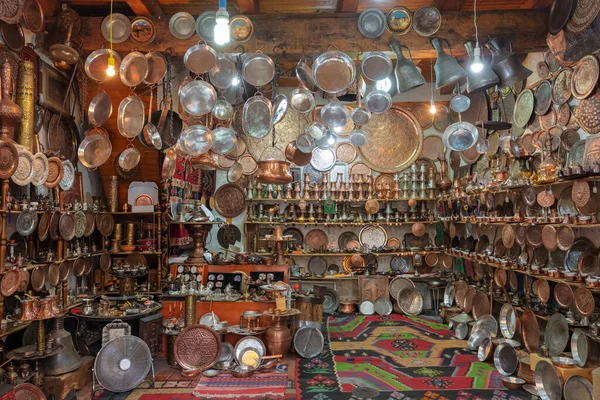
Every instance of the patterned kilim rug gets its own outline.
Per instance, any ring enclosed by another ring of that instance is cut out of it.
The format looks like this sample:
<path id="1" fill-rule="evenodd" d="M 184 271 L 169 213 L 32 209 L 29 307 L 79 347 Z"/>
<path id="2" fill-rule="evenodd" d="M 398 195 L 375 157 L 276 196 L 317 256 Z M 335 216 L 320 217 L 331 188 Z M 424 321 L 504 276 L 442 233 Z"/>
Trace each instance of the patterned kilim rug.
<path id="1" fill-rule="evenodd" d="M 369 398 L 391 400 L 398 399 L 411 400 L 415 399 L 440 400 L 518 400 L 527 398 L 526 392 L 503 391 L 501 377 L 492 364 L 478 362 L 475 353 L 465 349 L 466 341 L 455 340 L 445 325 L 422 318 L 393 315 L 389 317 L 351 315 L 329 317 L 324 335 L 325 345 L 323 352 L 313 359 L 297 359 L 296 376 L 297 399 L 332 400 Z"/>

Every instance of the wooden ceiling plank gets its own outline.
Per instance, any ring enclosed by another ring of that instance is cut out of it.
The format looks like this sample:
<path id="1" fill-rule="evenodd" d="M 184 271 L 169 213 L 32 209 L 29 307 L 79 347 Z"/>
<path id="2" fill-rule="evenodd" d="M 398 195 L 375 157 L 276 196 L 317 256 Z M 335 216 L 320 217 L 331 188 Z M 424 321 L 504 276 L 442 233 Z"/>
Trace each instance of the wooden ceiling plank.
<path id="1" fill-rule="evenodd" d="M 141 0 L 125 0 L 125 1 L 135 14 L 139 16 L 151 16 L 151 14 L 146 5 L 144 4 L 145 2 Z"/>
<path id="2" fill-rule="evenodd" d="M 344 13 L 354 13 L 358 12 L 359 0 L 338 0 L 337 5 L 337 12 Z"/>
<path id="3" fill-rule="evenodd" d="M 444 11 L 461 11 L 464 4 L 466 0 L 434 0 L 434 4 L 439 10 Z"/>
<path id="4" fill-rule="evenodd" d="M 377 40 L 367 39 L 361 36 L 357 27 L 358 15 L 338 14 L 334 16 L 284 15 L 256 15 L 252 17 L 256 29 L 254 37 L 242 45 L 247 52 L 261 51 L 267 54 L 274 54 L 273 48 L 277 45 L 282 45 L 289 59 L 298 59 L 304 54 L 321 54 L 331 45 L 336 45 L 341 51 L 349 53 L 355 57 L 358 52 L 373 51 L 389 51 L 390 34 L 386 32 Z M 479 38 L 485 38 L 489 36 L 507 36 L 512 40 L 515 50 L 520 53 L 540 51 L 546 48 L 548 9 L 532 9 L 508 11 L 478 11 Z M 464 43 L 475 36 L 471 12 L 443 12 L 442 26 L 435 36 L 449 40 L 454 54 L 459 56 L 465 54 Z M 168 19 L 153 18 L 157 29 L 156 39 L 148 45 L 136 44 L 135 48 L 141 51 L 165 51 L 168 47 L 177 55 L 182 56 L 187 49 L 197 43 L 198 38 L 194 36 L 186 40 L 176 40 L 170 34 L 168 27 Z M 82 36 L 85 55 L 107 45 L 100 33 L 101 18 L 82 18 Z M 434 58 L 436 54 L 430 43 L 430 39 L 411 32 L 398 38 L 401 43 L 409 47 L 415 59 Z M 132 44 L 130 40 L 114 45 L 114 49 L 124 55 L 131 51 Z M 221 50 L 233 52 L 237 43 L 231 43 L 229 47 Z"/>
<path id="5" fill-rule="evenodd" d="M 237 7 L 240 13 L 245 14 L 257 14 L 259 11 L 259 4 L 258 0 L 237 0 Z"/>

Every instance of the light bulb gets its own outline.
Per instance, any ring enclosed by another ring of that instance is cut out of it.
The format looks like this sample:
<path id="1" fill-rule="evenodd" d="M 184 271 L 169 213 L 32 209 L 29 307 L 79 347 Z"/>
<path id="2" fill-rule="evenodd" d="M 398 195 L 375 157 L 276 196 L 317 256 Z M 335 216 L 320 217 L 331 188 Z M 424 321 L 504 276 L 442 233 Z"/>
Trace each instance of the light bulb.
<path id="1" fill-rule="evenodd" d="M 473 61 L 470 67 L 470 68 L 473 73 L 478 73 L 482 71 L 483 69 L 483 65 L 481 59 L 481 48 L 477 44 L 475 48 L 474 47 L 474 52 Z"/>
<path id="2" fill-rule="evenodd" d="M 237 86 L 239 83 L 240 82 L 238 77 L 236 76 L 235 76 L 232 81 L 232 86 Z"/>
<path id="3" fill-rule="evenodd" d="M 391 88 L 392 84 L 391 85 L 391 81 L 389 78 L 385 78 L 385 79 L 377 81 L 376 84 L 376 89 L 381 90 L 388 92 Z"/>
<path id="4" fill-rule="evenodd" d="M 115 70 L 115 60 L 111 52 L 108 58 L 107 63 L 106 75 L 110 77 L 116 76 L 115 75 L 116 71 Z"/>
<path id="5" fill-rule="evenodd" d="M 437 111 L 433 97 L 432 97 L 430 101 L 430 112 L 431 114 L 435 114 Z"/>
<path id="6" fill-rule="evenodd" d="M 229 13 L 223 8 L 219 8 L 216 14 L 215 21 L 216 19 L 216 24 L 214 28 L 214 39 L 215 43 L 219 45 L 223 45 L 229 42 L 230 40 Z"/>

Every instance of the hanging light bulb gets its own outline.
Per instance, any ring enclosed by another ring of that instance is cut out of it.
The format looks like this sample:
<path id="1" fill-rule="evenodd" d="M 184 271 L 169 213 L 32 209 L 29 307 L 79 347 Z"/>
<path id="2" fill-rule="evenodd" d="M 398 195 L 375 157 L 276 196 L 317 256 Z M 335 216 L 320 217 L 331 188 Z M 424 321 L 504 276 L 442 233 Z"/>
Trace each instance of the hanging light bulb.
<path id="1" fill-rule="evenodd" d="M 476 35 L 476 45 L 474 49 L 473 58 L 472 64 L 471 64 L 470 68 L 473 73 L 478 73 L 483 70 L 483 66 L 481 58 L 481 48 L 479 44 L 478 37 L 478 33 L 476 7 L 477 0 L 474 0 L 474 24 Z"/>
<path id="2" fill-rule="evenodd" d="M 430 113 L 434 115 L 437 111 L 435 104 L 434 96 L 433 81 L 433 72 L 432 61 L 430 61 L 430 81 L 431 89 L 430 108 Z"/>
<path id="3" fill-rule="evenodd" d="M 216 24 L 214 28 L 214 40 L 216 44 L 220 45 L 224 45 L 230 41 L 229 15 L 226 9 L 226 0 L 219 0 L 219 8 L 216 13 L 215 20 L 216 20 Z"/>
<path id="4" fill-rule="evenodd" d="M 430 113 L 432 114 L 436 114 L 437 110 L 434 100 L 433 95 L 430 100 Z"/>
<path id="5" fill-rule="evenodd" d="M 107 67 L 106 72 L 105 72 L 108 77 L 112 77 L 115 76 L 116 71 L 115 70 L 115 60 L 113 54 L 112 46 L 113 46 L 112 34 L 113 12 L 113 0 L 111 0 L 110 7 L 110 20 L 109 33 L 110 51 L 109 56 L 107 62 Z"/>

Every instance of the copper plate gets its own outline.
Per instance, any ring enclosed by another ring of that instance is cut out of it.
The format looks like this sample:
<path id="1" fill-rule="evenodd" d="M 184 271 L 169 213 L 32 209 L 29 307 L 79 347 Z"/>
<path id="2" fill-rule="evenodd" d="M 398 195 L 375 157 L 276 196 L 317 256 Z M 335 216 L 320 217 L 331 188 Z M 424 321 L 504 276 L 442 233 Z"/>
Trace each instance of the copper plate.
<path id="1" fill-rule="evenodd" d="M 556 235 L 557 235 L 555 227 L 551 225 L 545 225 L 542 230 L 542 241 L 545 248 L 549 251 L 555 251 L 557 248 L 557 239 Z"/>
<path id="2" fill-rule="evenodd" d="M 517 126 L 522 128 L 526 126 L 530 119 L 534 109 L 534 99 L 535 97 L 533 91 L 530 89 L 524 89 L 519 95 L 515 103 L 513 114 L 513 124 Z"/>
<path id="3" fill-rule="evenodd" d="M 542 207 L 548 208 L 552 206 L 553 205 L 555 201 L 555 197 L 552 193 L 547 190 L 544 190 L 537 194 L 537 203 Z"/>
<path id="4" fill-rule="evenodd" d="M 15 171 L 18 165 L 18 157 L 19 159 L 18 151 L 15 146 L 11 141 L 5 139 L 0 141 L 0 179 L 7 179 L 11 177 Z"/>
<path id="5" fill-rule="evenodd" d="M 473 307 L 473 303 L 475 296 L 477 292 L 475 288 L 473 287 L 469 287 L 466 292 L 464 301 L 463 302 L 463 308 L 464 312 L 468 313 L 471 312 L 471 311 Z"/>
<path id="6" fill-rule="evenodd" d="M 588 182 L 583 180 L 576 180 L 572 186 L 572 199 L 575 205 L 579 207 L 582 207 L 586 205 L 590 198 L 590 190 Z"/>
<path id="7" fill-rule="evenodd" d="M 503 243 L 506 248 L 510 248 L 514 245 L 515 235 L 513 228 L 511 225 L 504 225 L 503 229 L 502 230 L 502 241 Z"/>
<path id="8" fill-rule="evenodd" d="M 59 222 L 61 217 L 61 213 L 57 211 L 55 211 L 54 213 L 53 211 L 50 221 L 50 226 L 49 231 L 51 239 L 55 241 L 58 240 L 59 236 Z"/>
<path id="9" fill-rule="evenodd" d="M 443 133 L 449 125 L 451 125 L 454 121 L 451 119 L 449 109 L 444 105 L 437 106 L 437 111 L 434 117 L 433 124 L 434 129 L 439 133 Z"/>
<path id="10" fill-rule="evenodd" d="M 560 105 L 557 110 L 557 125 L 562 126 L 567 126 L 569 121 L 571 117 L 571 112 L 570 107 L 568 103 L 563 103 L 565 104 Z"/>
<path id="11" fill-rule="evenodd" d="M 544 115 L 539 116 L 540 125 L 542 129 L 547 130 L 551 128 L 552 126 L 556 125 L 557 120 L 557 116 L 555 110 L 551 107 L 548 112 Z"/>
<path id="12" fill-rule="evenodd" d="M 41 215 L 38 226 L 38 238 L 40 241 L 44 241 L 48 236 L 50 227 L 50 223 L 52 215 L 52 213 L 48 211 Z"/>
<path id="13" fill-rule="evenodd" d="M 46 400 L 47 398 L 42 391 L 36 386 L 32 384 L 28 383 L 21 383 L 14 388 L 14 400 Z"/>
<path id="14" fill-rule="evenodd" d="M 312 153 L 302 153 L 297 147 L 295 139 L 287 145 L 285 151 L 285 156 L 287 160 L 297 165 L 298 166 L 302 166 L 306 165 L 311 161 L 312 157 Z M 243 171 L 243 166 L 242 169 Z"/>
<path id="15" fill-rule="evenodd" d="M 540 247 L 542 244 L 542 227 L 538 225 L 532 225 L 527 228 L 526 235 L 526 237 L 527 243 L 534 247 Z"/>
<path id="16" fill-rule="evenodd" d="M 0 284 L 0 292 L 4 297 L 8 297 L 16 292 L 21 280 L 21 275 L 19 269 L 15 268 L 6 271 L 2 277 Z"/>
<path id="17" fill-rule="evenodd" d="M 99 265 L 99 267 L 102 272 L 108 272 L 110 269 L 112 265 L 112 259 L 110 254 L 106 252 L 100 256 Z"/>
<path id="18" fill-rule="evenodd" d="M 531 206 L 535 204 L 536 202 L 537 194 L 535 188 L 531 187 L 529 187 L 525 189 L 525 190 L 522 197 L 525 204 Z"/>
<path id="19" fill-rule="evenodd" d="M 241 156 L 238 160 L 238 161 L 242 166 L 244 176 L 245 175 L 251 175 L 255 173 L 258 169 L 258 165 L 255 159 L 252 155 L 248 154 Z"/>
<path id="20" fill-rule="evenodd" d="M 496 285 L 502 288 L 506 285 L 507 281 L 507 273 L 505 270 L 501 269 L 496 269 L 495 273 L 494 274 L 494 281 Z"/>
<path id="21" fill-rule="evenodd" d="M 75 237 L 76 223 L 73 213 L 65 213 L 61 215 L 59 222 L 59 227 L 58 225 L 60 235 L 64 240 L 69 241 Z"/>
<path id="22" fill-rule="evenodd" d="M 73 261 L 67 260 L 65 260 L 60 263 L 59 268 L 59 278 L 61 282 L 66 282 L 73 265 Z"/>
<path id="23" fill-rule="evenodd" d="M 539 78 L 544 79 L 548 78 L 550 74 L 550 71 L 545 61 L 539 61 L 537 65 L 537 71 Z"/>
<path id="24" fill-rule="evenodd" d="M 572 78 L 573 72 L 570 68 L 564 68 L 559 72 L 554 81 L 552 89 L 552 101 L 558 105 L 562 105 L 566 103 L 570 100 L 572 92 L 571 87 Z"/>
<path id="25" fill-rule="evenodd" d="M 455 290 L 455 298 L 456 302 L 460 307 L 464 307 L 464 302 L 467 292 L 469 288 L 466 282 L 462 280 L 456 283 Z"/>
<path id="26" fill-rule="evenodd" d="M 23 8 L 23 18 L 28 29 L 35 33 L 42 32 L 44 27 L 44 15 L 43 10 L 38 0 L 25 0 Z"/>
<path id="27" fill-rule="evenodd" d="M 437 135 L 431 135 L 424 138 L 423 144 L 423 150 L 421 156 L 435 162 L 444 158 L 445 152 L 445 148 L 441 137 Z"/>
<path id="28" fill-rule="evenodd" d="M 73 262 L 73 271 L 74 275 L 78 277 L 83 276 L 84 272 L 85 272 L 86 262 L 85 258 L 82 256 L 76 258 Z"/>
<path id="29" fill-rule="evenodd" d="M 147 261 L 144 255 L 139 252 L 134 252 L 130 254 L 129 254 L 126 259 L 126 263 L 127 263 L 132 266 L 140 265 L 145 266 L 143 265 L 148 265 Z"/>
<path id="30" fill-rule="evenodd" d="M 58 285 L 60 281 L 60 271 L 59 264 L 55 263 L 51 263 L 53 264 L 49 265 L 48 270 L 47 279 L 51 286 L 54 287 L 58 286 Z"/>
<path id="31" fill-rule="evenodd" d="M 57 157 L 49 157 L 48 160 L 49 165 L 48 166 L 48 177 L 44 185 L 49 188 L 54 188 L 59 184 L 63 177 L 64 173 L 64 169 L 62 161 Z"/>
<path id="32" fill-rule="evenodd" d="M 355 146 L 348 142 L 342 142 L 337 145 L 335 151 L 337 162 L 351 164 L 356 158 L 357 152 Z"/>
<path id="33" fill-rule="evenodd" d="M 177 362 L 184 370 L 201 371 L 210 368 L 217 360 L 220 354 L 221 348 L 221 342 L 220 335 L 214 330 L 208 326 L 204 325 L 191 325 L 182 330 L 175 341 L 174 348 L 174 355 Z"/>
<path id="34" fill-rule="evenodd" d="M 547 80 L 542 80 L 538 85 L 535 92 L 535 106 L 534 110 L 536 115 L 545 115 L 550 108 L 552 104 L 552 84 Z"/>
<path id="35" fill-rule="evenodd" d="M 574 297 L 573 291 L 569 285 L 563 282 L 558 282 L 554 288 L 554 298 L 560 307 L 565 308 L 569 308 L 573 301 L 573 295 Z"/>
<path id="36" fill-rule="evenodd" d="M 362 162 L 358 162 L 354 164 L 353 164 L 351 168 L 350 169 L 350 175 L 361 174 L 367 176 L 372 174 L 372 169 L 366 164 Z"/>
<path id="37" fill-rule="evenodd" d="M 592 293 L 589 289 L 583 287 L 579 287 L 574 294 L 574 300 L 575 306 L 578 312 L 583 316 L 591 316 L 595 309 L 595 302 L 594 297 Z"/>
<path id="38" fill-rule="evenodd" d="M 329 240 L 328 241 L 328 236 L 323 230 L 317 229 L 313 229 L 306 234 L 304 240 L 304 244 L 311 249 L 317 249 L 326 248 L 328 244 Z"/>
<path id="39" fill-rule="evenodd" d="M 366 246 L 369 248 L 376 248 L 381 247 L 385 245 L 387 241 L 387 233 L 383 227 L 376 225 L 367 225 L 362 228 L 359 234 L 359 239 L 361 244 Z"/>
<path id="40" fill-rule="evenodd" d="M 594 197 L 590 197 L 586 203 L 582 206 L 575 205 L 577 210 L 580 215 L 587 216 L 592 215 L 596 215 L 597 211 L 597 199 L 594 195 Z"/>
<path id="41" fill-rule="evenodd" d="M 46 276 L 43 270 L 40 266 L 38 266 L 32 270 L 30 278 L 33 290 L 38 292 L 42 290 L 43 289 L 45 284 Z"/>
<path id="42" fill-rule="evenodd" d="M 516 230 L 515 239 L 517 243 L 519 246 L 523 246 L 525 244 L 526 238 L 526 230 L 525 226 L 521 225 L 519 225 Z"/>
<path id="43" fill-rule="evenodd" d="M 547 280 L 542 278 L 542 279 L 537 280 L 539 281 L 537 287 L 537 295 L 541 302 L 546 303 L 547 303 L 550 298 L 550 288 Z"/>
<path id="44" fill-rule="evenodd" d="M 525 346 L 530 353 L 536 353 L 540 343 L 540 333 L 539 326 L 536 315 L 530 310 L 525 310 L 522 315 L 521 320 L 521 327 L 522 335 Z"/>
<path id="45" fill-rule="evenodd" d="M 94 231 L 96 226 L 95 223 L 95 218 L 94 214 L 90 211 L 87 211 L 86 213 L 85 211 L 86 225 L 84 233 L 84 236 L 88 237 L 92 235 Z"/>
<path id="46" fill-rule="evenodd" d="M 421 153 L 423 142 L 423 131 L 415 117 L 406 109 L 395 106 L 385 113 L 373 115 L 367 124 L 362 127 L 368 134 L 368 143 L 358 148 L 362 161 L 373 169 L 380 172 L 400 172 L 417 160 Z"/>
<path id="47" fill-rule="evenodd" d="M 567 30 L 574 33 L 581 32 L 593 22 L 600 10 L 600 2 L 595 0 L 577 0 L 575 7 L 566 25 Z"/>
<path id="48" fill-rule="evenodd" d="M 24 292 L 29 284 L 30 280 L 30 274 L 28 270 L 24 268 L 22 268 L 18 271 L 20 271 L 20 281 L 19 286 L 17 290 L 21 292 Z"/>
<path id="49" fill-rule="evenodd" d="M 98 229 L 102 235 L 103 236 L 107 237 L 111 235 L 113 231 L 114 227 L 114 218 L 112 214 L 108 213 L 103 213 L 100 218 L 100 224 L 97 224 Z"/>
<path id="50" fill-rule="evenodd" d="M 589 276 L 598 276 L 600 273 L 599 261 L 598 256 L 598 249 L 594 248 L 583 251 L 581 254 L 578 261 L 578 269 L 580 273 L 585 274 Z"/>
<path id="51" fill-rule="evenodd" d="M 517 276 L 515 271 L 511 270 L 507 272 L 507 276 L 510 290 L 516 292 L 518 288 L 518 281 Z"/>
<path id="52" fill-rule="evenodd" d="M 490 314 L 490 306 L 489 299 L 485 292 L 481 291 L 477 291 L 474 297 L 473 302 L 472 312 L 473 316 L 476 320 L 485 315 Z"/>
<path id="53" fill-rule="evenodd" d="M 379 174 L 375 179 L 374 183 L 374 187 L 377 192 L 379 188 L 379 184 L 381 187 L 384 191 L 389 188 L 390 189 L 394 188 L 393 187 L 394 181 L 394 176 L 391 174 Z"/>
<path id="54" fill-rule="evenodd" d="M 596 91 L 594 94 L 580 102 L 575 112 L 575 116 L 581 128 L 591 134 L 597 134 L 600 130 L 600 92 Z"/>
<path id="55" fill-rule="evenodd" d="M 423 130 L 430 128 L 433 124 L 433 116 L 430 111 L 430 105 L 426 103 L 418 103 L 411 108 L 410 111 L 416 119 Z"/>
<path id="56" fill-rule="evenodd" d="M 561 144 L 563 148 L 567 151 L 571 150 L 572 146 L 580 140 L 580 136 L 577 130 L 575 129 L 567 129 L 562 132 L 561 137 Z"/>
<path id="57" fill-rule="evenodd" d="M 215 208 L 218 213 L 224 217 L 229 218 L 235 217 L 243 213 L 246 209 L 246 197 L 243 189 L 239 186 L 235 184 L 225 184 L 218 188 L 214 195 Z"/>
<path id="58" fill-rule="evenodd" d="M 600 71 L 598 59 L 593 55 L 587 55 L 580 60 L 576 65 L 573 70 L 571 86 L 572 95 L 577 99 L 582 100 L 586 98 L 595 90 L 599 75 L 599 71 Z"/>

